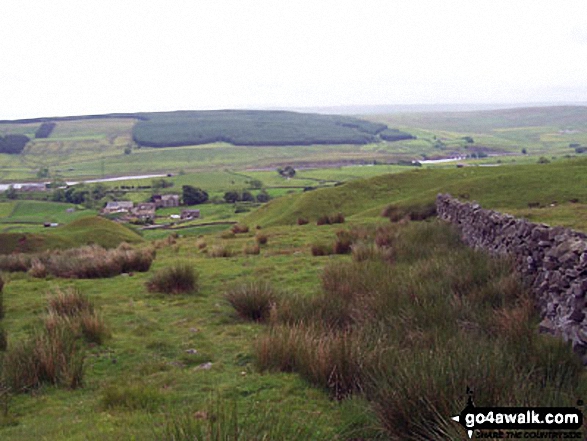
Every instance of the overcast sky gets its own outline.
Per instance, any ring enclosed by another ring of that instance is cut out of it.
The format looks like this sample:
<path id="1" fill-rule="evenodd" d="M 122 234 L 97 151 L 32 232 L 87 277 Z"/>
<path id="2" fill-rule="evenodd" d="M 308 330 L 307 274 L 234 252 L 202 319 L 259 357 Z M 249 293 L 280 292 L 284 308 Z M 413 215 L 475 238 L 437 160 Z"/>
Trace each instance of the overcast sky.
<path id="1" fill-rule="evenodd" d="M 97 0 L 0 0 L 0 119 L 119 112 L 195 109 L 458 103 L 490 103 L 587 101 L 587 0 L 454 0 L 350 1 L 294 0 L 290 1 L 222 0 Z"/>

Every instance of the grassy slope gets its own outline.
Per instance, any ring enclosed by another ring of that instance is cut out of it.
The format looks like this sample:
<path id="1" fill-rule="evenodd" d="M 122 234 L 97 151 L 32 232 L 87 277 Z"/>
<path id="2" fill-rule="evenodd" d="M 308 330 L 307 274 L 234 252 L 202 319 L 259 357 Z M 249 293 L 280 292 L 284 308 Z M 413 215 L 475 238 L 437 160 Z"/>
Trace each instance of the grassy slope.
<path id="1" fill-rule="evenodd" d="M 476 167 L 418 170 L 347 183 L 338 187 L 289 196 L 271 202 L 245 218 L 246 223 L 264 225 L 294 224 L 299 216 L 314 220 L 321 215 L 339 212 L 357 218 L 378 216 L 382 208 L 389 204 L 409 205 L 432 203 L 439 192 L 447 192 L 457 196 L 461 195 L 480 202 L 483 206 L 528 216 L 534 219 L 567 225 L 583 229 L 587 228 L 587 221 L 576 216 L 577 212 L 585 210 L 587 198 L 587 160 L 571 160 L 552 164 L 492 167 Z M 543 207 L 557 201 L 557 211 L 550 208 L 528 209 L 528 203 L 539 202 Z M 568 201 L 575 198 L 583 203 L 572 204 Z"/>

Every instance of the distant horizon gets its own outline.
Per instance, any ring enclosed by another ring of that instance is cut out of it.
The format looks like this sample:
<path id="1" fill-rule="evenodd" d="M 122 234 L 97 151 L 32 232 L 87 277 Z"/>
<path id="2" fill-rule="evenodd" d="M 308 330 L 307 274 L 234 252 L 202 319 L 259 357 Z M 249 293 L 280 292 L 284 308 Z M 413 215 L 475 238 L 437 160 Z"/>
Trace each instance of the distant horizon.
<path id="1" fill-rule="evenodd" d="M 95 112 L 90 113 L 70 114 L 36 115 L 13 118 L 2 117 L 0 112 L 0 122 L 5 123 L 31 120 L 69 118 L 114 115 L 130 115 L 144 113 L 157 113 L 191 111 L 255 110 L 264 111 L 290 111 L 302 113 L 312 113 L 342 115 L 368 115 L 400 113 L 468 112 L 543 107 L 587 107 L 587 101 L 553 101 L 551 102 L 488 103 L 447 103 L 393 104 L 359 104 L 328 106 L 307 106 L 303 107 L 295 106 L 242 107 L 177 109 L 169 110 L 108 111 L 103 113 Z"/>

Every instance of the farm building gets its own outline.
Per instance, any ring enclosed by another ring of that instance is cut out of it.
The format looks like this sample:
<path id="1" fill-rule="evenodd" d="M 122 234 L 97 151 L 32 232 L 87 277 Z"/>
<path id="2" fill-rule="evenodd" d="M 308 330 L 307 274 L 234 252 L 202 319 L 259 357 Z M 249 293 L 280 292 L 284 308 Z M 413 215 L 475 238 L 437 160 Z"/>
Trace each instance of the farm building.
<path id="1" fill-rule="evenodd" d="M 133 209 L 134 205 L 132 201 L 111 201 L 106 204 L 106 207 L 101 211 L 105 214 L 118 213 L 124 213 L 128 212 Z"/>
<path id="2" fill-rule="evenodd" d="M 186 210 L 182 210 L 181 215 L 181 219 L 195 219 L 200 218 L 200 210 L 190 210 L 184 209 Z"/>
<path id="3" fill-rule="evenodd" d="M 153 195 L 152 199 L 156 206 L 156 208 L 179 207 L 179 195 L 173 194 L 167 194 L 165 195 Z"/>
<path id="4" fill-rule="evenodd" d="M 156 206 L 155 203 L 140 203 L 130 211 L 131 213 L 138 218 L 142 220 L 146 220 L 149 219 L 153 220 L 155 217 Z"/>

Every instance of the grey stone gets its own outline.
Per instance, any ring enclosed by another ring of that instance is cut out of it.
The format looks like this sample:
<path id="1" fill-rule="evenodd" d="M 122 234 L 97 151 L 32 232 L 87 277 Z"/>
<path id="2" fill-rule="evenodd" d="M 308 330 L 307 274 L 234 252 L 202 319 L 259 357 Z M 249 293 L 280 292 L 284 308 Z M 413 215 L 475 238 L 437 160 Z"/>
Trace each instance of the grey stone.
<path id="1" fill-rule="evenodd" d="M 194 370 L 209 370 L 212 368 L 213 364 L 214 363 L 208 362 L 204 363 L 203 363 L 195 367 Z"/>

